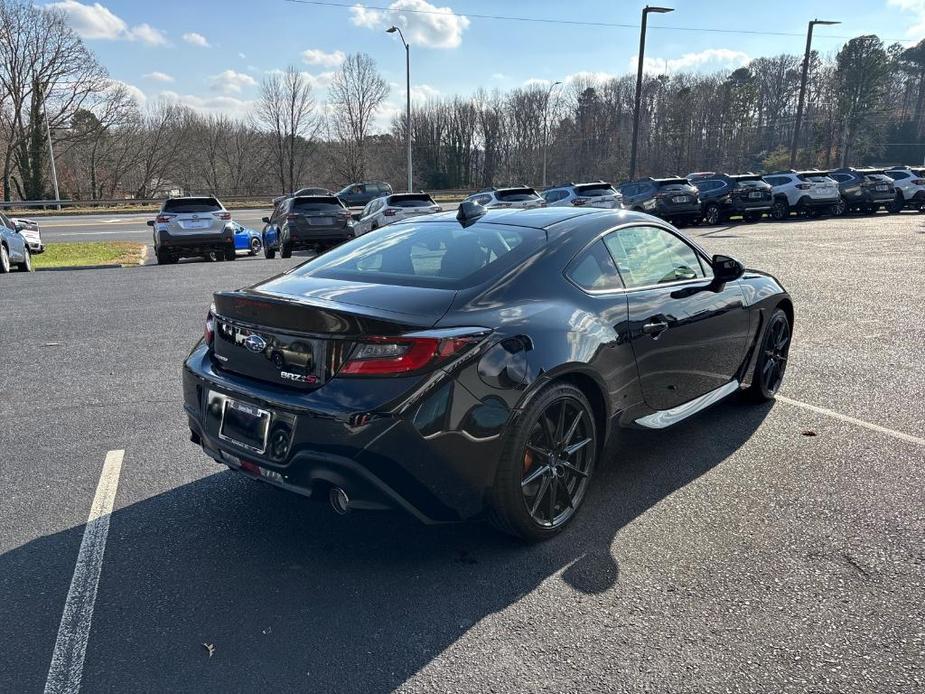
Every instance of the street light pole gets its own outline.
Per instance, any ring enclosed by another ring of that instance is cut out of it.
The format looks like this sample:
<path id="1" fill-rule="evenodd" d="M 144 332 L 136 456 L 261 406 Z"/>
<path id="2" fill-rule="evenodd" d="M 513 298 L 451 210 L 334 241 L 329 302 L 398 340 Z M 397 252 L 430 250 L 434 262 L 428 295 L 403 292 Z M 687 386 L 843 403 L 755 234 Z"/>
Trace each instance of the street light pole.
<path id="1" fill-rule="evenodd" d="M 647 23 L 647 17 L 650 12 L 657 13 L 666 13 L 675 11 L 671 8 L 646 6 L 642 12 L 636 87 L 635 94 L 633 124 L 629 177 L 630 181 L 635 178 L 637 161 L 638 133 L 644 58 Z"/>
<path id="2" fill-rule="evenodd" d="M 405 41 L 400 28 L 396 26 L 391 26 L 386 33 L 398 33 L 406 51 L 406 108 L 407 130 L 407 191 L 412 192 L 413 186 L 412 163 L 412 132 L 411 109 L 410 82 L 410 45 Z"/>
<path id="3" fill-rule="evenodd" d="M 830 21 L 814 19 L 808 23 L 808 27 L 805 51 L 802 69 L 801 82 L 798 101 L 798 107 L 794 126 L 793 137 L 790 150 L 789 165 L 791 169 L 795 166 L 802 117 L 805 99 L 805 92 L 807 84 L 813 31 L 815 25 L 835 25 L 841 23 L 838 21 Z"/>
<path id="4" fill-rule="evenodd" d="M 44 91 L 42 97 L 43 114 L 46 127 L 46 133 L 48 144 L 55 199 L 58 204 L 56 204 L 56 209 L 60 210 L 60 197 L 52 139 L 48 117 Z"/>
<path id="5" fill-rule="evenodd" d="M 547 162 L 548 140 L 548 107 L 552 92 L 555 87 L 562 84 L 561 81 L 556 81 L 551 85 L 547 91 L 546 98 L 544 104 L 544 142 L 543 149 L 542 172 L 542 185 L 545 189 L 547 182 Z"/>

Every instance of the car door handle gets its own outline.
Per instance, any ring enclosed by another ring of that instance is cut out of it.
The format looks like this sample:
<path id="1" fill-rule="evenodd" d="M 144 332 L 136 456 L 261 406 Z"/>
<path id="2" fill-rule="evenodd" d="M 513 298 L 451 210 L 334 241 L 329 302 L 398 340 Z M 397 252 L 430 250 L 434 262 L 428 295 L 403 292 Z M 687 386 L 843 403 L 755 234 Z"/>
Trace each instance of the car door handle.
<path id="1" fill-rule="evenodd" d="M 667 321 L 661 320 L 652 320 L 643 325 L 642 328 L 643 333 L 656 337 L 669 328 L 669 325 Z"/>

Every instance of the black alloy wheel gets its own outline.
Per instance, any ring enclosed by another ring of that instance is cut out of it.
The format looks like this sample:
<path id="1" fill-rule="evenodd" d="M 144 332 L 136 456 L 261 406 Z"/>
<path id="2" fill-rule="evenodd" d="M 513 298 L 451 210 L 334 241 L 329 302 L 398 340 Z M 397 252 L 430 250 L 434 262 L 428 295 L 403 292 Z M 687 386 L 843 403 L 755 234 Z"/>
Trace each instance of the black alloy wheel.
<path id="1" fill-rule="evenodd" d="M 765 330 L 764 336 L 756 365 L 750 390 L 751 397 L 758 401 L 765 401 L 773 399 L 783 380 L 787 364 L 791 339 L 791 326 L 787 315 L 783 310 L 778 308 L 773 313 Z"/>
<path id="2" fill-rule="evenodd" d="M 835 216 L 844 216 L 847 212 L 847 205 L 844 200 L 845 199 L 840 198 L 837 202 L 833 204 L 832 209 L 832 214 Z"/>
<path id="3" fill-rule="evenodd" d="M 789 205 L 786 200 L 779 199 L 774 202 L 771 211 L 771 215 L 776 221 L 781 221 L 787 218 L 790 213 Z"/>
<path id="4" fill-rule="evenodd" d="M 715 226 L 719 224 L 721 220 L 721 215 L 719 207 L 713 203 L 707 206 L 704 216 L 705 223 L 710 226 Z"/>
<path id="5" fill-rule="evenodd" d="M 511 432 L 492 492 L 493 523 L 502 530 L 530 541 L 540 541 L 558 534 L 576 514 L 586 496 L 598 452 L 597 431 L 593 412 L 587 399 L 581 391 L 570 383 L 552 385 L 533 400 Z"/>

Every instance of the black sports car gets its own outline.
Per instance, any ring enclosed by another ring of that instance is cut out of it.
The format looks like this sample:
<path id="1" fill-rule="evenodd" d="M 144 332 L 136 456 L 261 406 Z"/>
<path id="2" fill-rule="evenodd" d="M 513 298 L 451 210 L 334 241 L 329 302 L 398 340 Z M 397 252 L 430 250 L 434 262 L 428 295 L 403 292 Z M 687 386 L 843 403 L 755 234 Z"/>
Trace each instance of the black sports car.
<path id="1" fill-rule="evenodd" d="M 486 516 L 502 529 L 531 541 L 557 534 L 580 508 L 611 427 L 663 428 L 686 418 L 741 388 L 758 401 L 774 397 L 784 375 L 793 320 L 792 300 L 776 280 L 724 256 L 710 256 L 668 224 L 647 214 L 625 211 L 567 208 L 487 212 L 476 203 L 464 203 L 458 212 L 405 220 L 354 239 L 284 274 L 238 291 L 216 293 L 203 335 L 184 363 L 184 393 L 192 440 L 219 463 L 305 496 L 329 498 L 336 510 L 402 508 L 428 523 Z"/>

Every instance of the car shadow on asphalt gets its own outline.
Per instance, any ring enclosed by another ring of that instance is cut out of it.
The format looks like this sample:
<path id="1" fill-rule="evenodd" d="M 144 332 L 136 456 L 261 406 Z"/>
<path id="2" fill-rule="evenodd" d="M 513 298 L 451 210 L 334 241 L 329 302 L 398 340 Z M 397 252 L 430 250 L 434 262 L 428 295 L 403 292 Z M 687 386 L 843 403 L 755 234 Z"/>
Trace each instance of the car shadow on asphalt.
<path id="1" fill-rule="evenodd" d="M 722 463 L 753 435 L 773 406 L 746 406 L 735 398 L 665 432 L 625 430 L 609 442 L 593 488 L 575 524 L 562 537 L 529 547 L 477 523 L 426 527 L 400 513 L 355 513 L 339 517 L 328 508 L 225 470 L 120 509 L 113 514 L 83 678 L 85 691 L 236 691 L 281 690 L 385 692 L 400 686 L 460 639 L 478 622 L 516 603 L 549 579 L 567 584 L 556 589 L 596 595 L 619 585 L 620 567 L 614 557 L 620 531 L 653 506 Z M 22 691 L 42 688 L 83 525 L 33 541 L 0 557 L 0 598 L 7 626 L 0 629 L 0 646 L 8 659 L 17 659 L 17 668 L 0 677 L 0 691 Z M 36 581 L 36 566 L 47 579 Z M 215 646 L 212 657 L 202 644 Z"/>

